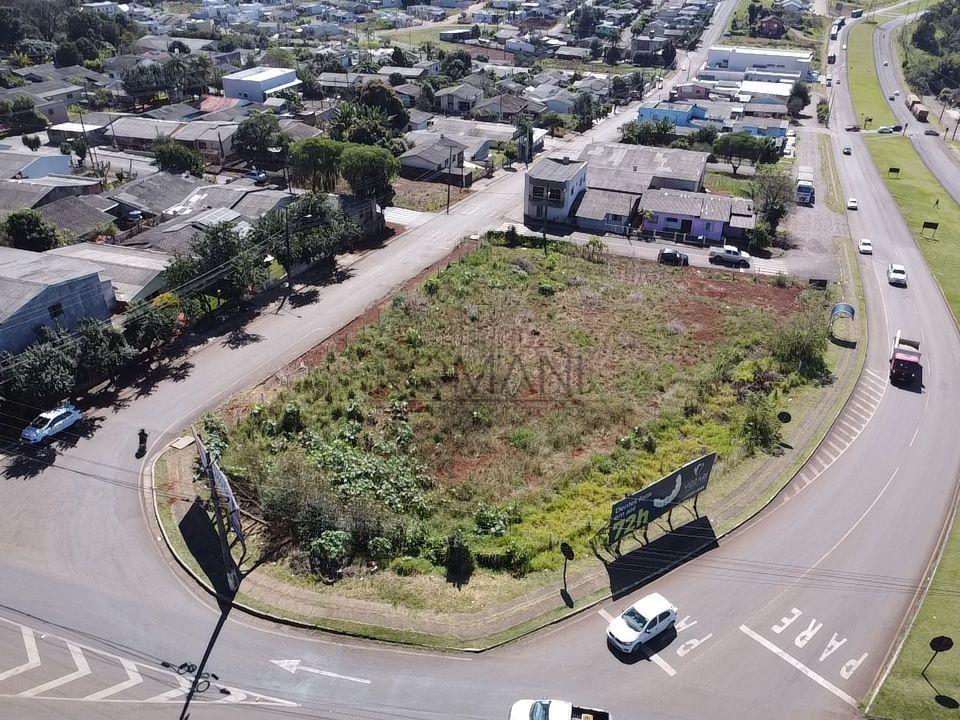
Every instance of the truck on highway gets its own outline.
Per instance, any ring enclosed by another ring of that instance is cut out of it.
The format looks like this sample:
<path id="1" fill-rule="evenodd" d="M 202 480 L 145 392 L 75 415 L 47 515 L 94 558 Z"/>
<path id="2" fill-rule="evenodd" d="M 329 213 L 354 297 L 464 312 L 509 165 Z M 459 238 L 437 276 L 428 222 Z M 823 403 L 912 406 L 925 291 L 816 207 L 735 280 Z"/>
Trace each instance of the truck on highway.
<path id="1" fill-rule="evenodd" d="M 905 104 L 907 108 L 912 110 L 914 105 L 920 102 L 920 98 L 914 94 L 909 94 L 905 99 Z"/>
<path id="2" fill-rule="evenodd" d="M 891 353 L 889 378 L 892 383 L 911 384 L 921 377 L 922 368 L 921 363 L 921 355 L 919 349 L 920 341 L 907 339 L 902 336 L 902 331 L 898 330 L 894 340 Z"/>
<path id="3" fill-rule="evenodd" d="M 542 700 L 522 699 L 515 702 L 511 709 L 509 720 L 611 720 L 611 715 L 607 711 L 580 707 L 566 701 L 542 699 Z"/>
<path id="4" fill-rule="evenodd" d="M 864 10 L 861 8 L 856 8 L 851 11 L 850 16 L 852 18 L 858 18 L 862 17 Z"/>
<path id="5" fill-rule="evenodd" d="M 929 109 L 923 104 L 918 102 L 911 107 L 911 111 L 918 121 L 923 122 L 928 122 Z"/>
<path id="6" fill-rule="evenodd" d="M 827 63 L 830 64 L 834 64 L 836 61 L 836 55 L 834 52 L 830 52 L 827 57 Z"/>
<path id="7" fill-rule="evenodd" d="M 797 177 L 795 195 L 796 202 L 799 204 L 813 205 L 815 201 L 814 169 L 810 166 L 799 166 Z"/>

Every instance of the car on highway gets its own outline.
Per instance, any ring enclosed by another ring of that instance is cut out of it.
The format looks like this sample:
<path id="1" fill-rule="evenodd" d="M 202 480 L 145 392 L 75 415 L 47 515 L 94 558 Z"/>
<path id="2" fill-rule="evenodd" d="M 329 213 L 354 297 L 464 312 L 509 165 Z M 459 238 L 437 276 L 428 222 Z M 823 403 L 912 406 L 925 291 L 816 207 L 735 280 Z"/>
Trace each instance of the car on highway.
<path id="1" fill-rule="evenodd" d="M 566 701 L 545 699 L 536 700 L 530 699 L 522 699 L 515 702 L 510 710 L 509 720 L 586 720 L 590 718 L 594 720 L 610 720 L 611 715 L 607 711 L 580 707 Z"/>
<path id="2" fill-rule="evenodd" d="M 852 153 L 852 148 L 849 146 L 844 146 L 842 150 L 842 154 L 845 155 L 851 155 Z"/>
<path id="3" fill-rule="evenodd" d="M 657 258 L 657 262 L 661 264 L 677 266 L 689 266 L 689 256 L 675 249 L 660 249 Z"/>
<path id="4" fill-rule="evenodd" d="M 895 132 L 902 132 L 903 130 L 903 126 L 901 125 L 895 125 L 890 128 Z"/>
<path id="5" fill-rule="evenodd" d="M 743 251 L 732 245 L 724 245 L 718 248 L 712 248 L 709 252 L 709 262 L 712 264 L 724 264 L 739 268 L 745 268 L 749 267 L 750 261 L 750 255 L 745 251 Z"/>
<path id="6" fill-rule="evenodd" d="M 933 128 L 928 128 L 924 130 L 924 135 L 931 136 L 939 137 L 939 132 L 937 129 Z"/>
<path id="7" fill-rule="evenodd" d="M 891 134 L 894 132 L 892 128 L 887 126 L 878 127 L 876 132 L 879 134 Z"/>
<path id="8" fill-rule="evenodd" d="M 890 285 L 907 288 L 907 271 L 903 265 L 895 264 L 891 264 L 888 266 L 887 273 L 888 282 Z"/>
<path id="9" fill-rule="evenodd" d="M 900 92 L 897 88 L 894 93 L 895 96 L 899 96 L 900 94 Z"/>
<path id="10" fill-rule="evenodd" d="M 847 44 L 843 44 L 842 46 L 842 50 L 846 51 L 847 49 Z"/>
<path id="11" fill-rule="evenodd" d="M 883 66 L 886 67 L 888 66 L 888 61 L 883 61 Z"/>
<path id="12" fill-rule="evenodd" d="M 855 197 L 851 197 L 847 199 L 846 208 L 849 210 L 858 210 L 858 201 Z"/>
<path id="13" fill-rule="evenodd" d="M 852 132 L 859 132 L 862 128 L 858 125 L 853 124 L 855 125 L 849 125 L 845 127 L 845 131 Z"/>
<path id="14" fill-rule="evenodd" d="M 618 650 L 631 654 L 641 646 L 674 627 L 677 616 L 677 608 L 659 593 L 651 593 L 632 605 L 618 617 L 612 620 L 608 625 L 607 634 L 608 643 Z"/>
<path id="15" fill-rule="evenodd" d="M 866 255 L 873 255 L 873 248 L 872 241 L 868 239 L 864 238 L 858 242 L 858 253 Z"/>
<path id="16" fill-rule="evenodd" d="M 893 95 L 889 95 L 888 98 L 889 101 L 893 101 L 895 100 L 895 96 Z"/>
<path id="17" fill-rule="evenodd" d="M 83 418 L 82 414 L 73 404 L 65 403 L 51 410 L 42 413 L 23 430 L 20 437 L 23 443 L 29 445 L 39 445 L 50 441 L 59 433 L 67 429 Z"/>

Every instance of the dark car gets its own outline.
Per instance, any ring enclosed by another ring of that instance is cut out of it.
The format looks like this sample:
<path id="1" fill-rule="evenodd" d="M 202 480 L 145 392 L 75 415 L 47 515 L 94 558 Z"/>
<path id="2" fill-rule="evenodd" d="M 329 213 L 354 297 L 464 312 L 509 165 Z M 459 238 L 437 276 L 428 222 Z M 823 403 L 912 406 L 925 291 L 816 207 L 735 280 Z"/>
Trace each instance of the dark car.
<path id="1" fill-rule="evenodd" d="M 939 137 L 939 131 L 933 128 L 928 128 L 924 130 L 924 134 L 930 136 L 935 136 Z"/>
<path id="2" fill-rule="evenodd" d="M 674 249 L 660 249 L 657 258 L 657 262 L 663 264 L 677 266 L 689 266 L 689 256 Z"/>
<path id="3" fill-rule="evenodd" d="M 845 130 L 849 132 L 859 132 L 861 129 L 859 125 L 850 125 L 845 127 Z"/>
<path id="4" fill-rule="evenodd" d="M 903 126 L 901 125 L 893 125 L 891 129 L 895 132 L 902 132 L 903 130 Z"/>

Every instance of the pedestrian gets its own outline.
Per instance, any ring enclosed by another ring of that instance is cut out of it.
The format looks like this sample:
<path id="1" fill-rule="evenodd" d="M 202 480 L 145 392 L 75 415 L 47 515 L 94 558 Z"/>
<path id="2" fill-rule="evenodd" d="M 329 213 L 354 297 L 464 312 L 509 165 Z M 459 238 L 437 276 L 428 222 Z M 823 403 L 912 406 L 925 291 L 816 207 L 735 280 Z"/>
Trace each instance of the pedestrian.
<path id="1" fill-rule="evenodd" d="M 939 198 L 936 198 L 934 207 L 937 208 L 939 208 Z"/>

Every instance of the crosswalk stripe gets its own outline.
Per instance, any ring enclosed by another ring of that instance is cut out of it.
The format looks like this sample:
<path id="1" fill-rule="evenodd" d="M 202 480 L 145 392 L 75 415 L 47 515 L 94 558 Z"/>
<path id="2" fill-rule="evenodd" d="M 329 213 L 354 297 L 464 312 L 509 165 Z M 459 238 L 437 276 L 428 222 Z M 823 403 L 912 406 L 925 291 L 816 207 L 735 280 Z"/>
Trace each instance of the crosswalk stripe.
<path id="1" fill-rule="evenodd" d="M 67 674 L 20 693 L 19 696 L 24 697 L 33 697 L 66 684 L 90 674 L 91 670 L 84 656 L 81 648 L 75 644 L 67 641 L 66 645 L 70 653 L 72 659 L 77 669 L 73 672 Z"/>

